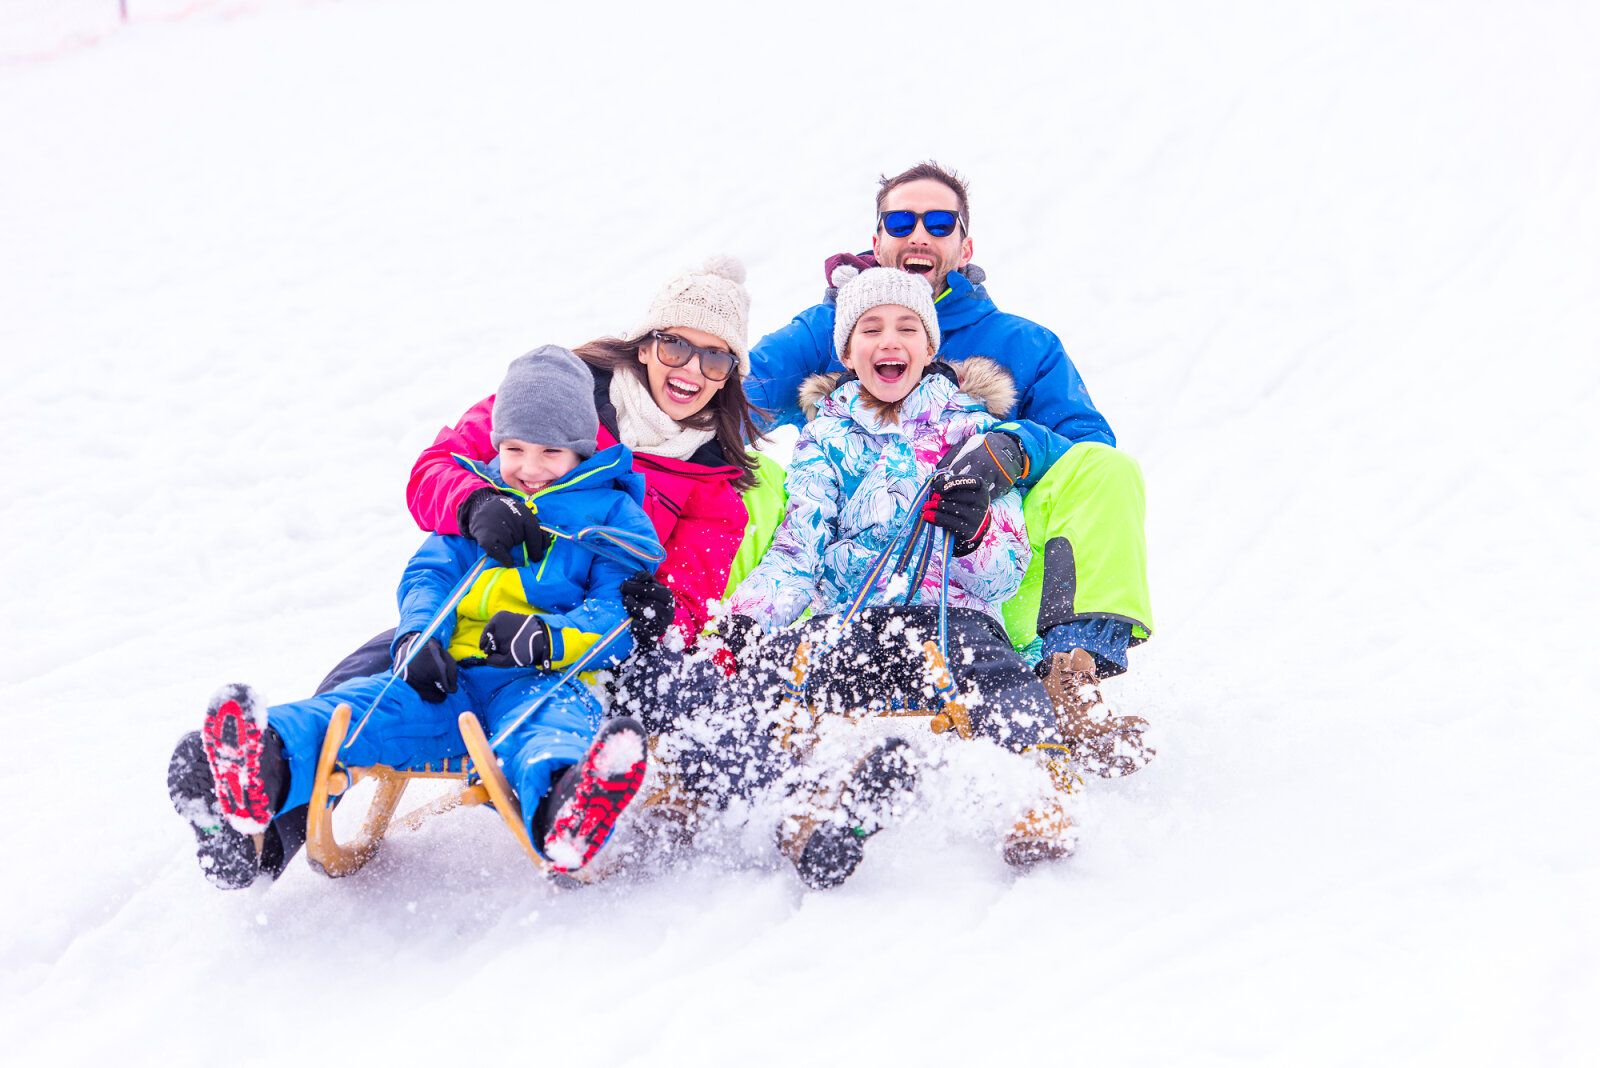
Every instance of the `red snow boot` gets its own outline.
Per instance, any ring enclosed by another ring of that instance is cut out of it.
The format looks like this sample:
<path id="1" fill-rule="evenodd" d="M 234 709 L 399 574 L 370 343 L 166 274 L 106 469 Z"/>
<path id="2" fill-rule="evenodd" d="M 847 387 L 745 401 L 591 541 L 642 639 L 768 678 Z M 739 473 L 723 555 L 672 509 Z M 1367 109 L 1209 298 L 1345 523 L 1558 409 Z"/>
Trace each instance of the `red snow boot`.
<path id="1" fill-rule="evenodd" d="M 598 853 L 612 833 L 621 814 L 637 794 L 643 782 L 648 761 L 646 732 L 640 723 L 631 717 L 620 717 L 603 724 L 582 762 L 567 769 L 535 814 L 535 831 L 540 830 L 541 817 L 553 809 L 555 814 L 542 836 L 541 852 L 558 872 L 570 872 L 582 868 Z"/>
<path id="2" fill-rule="evenodd" d="M 205 754 L 214 779 L 218 806 L 229 824 L 243 835 L 256 835 L 265 832 L 274 815 L 263 769 L 264 732 L 267 724 L 267 710 L 251 687 L 240 684 L 228 684 L 216 692 L 209 703 L 202 732 Z"/>

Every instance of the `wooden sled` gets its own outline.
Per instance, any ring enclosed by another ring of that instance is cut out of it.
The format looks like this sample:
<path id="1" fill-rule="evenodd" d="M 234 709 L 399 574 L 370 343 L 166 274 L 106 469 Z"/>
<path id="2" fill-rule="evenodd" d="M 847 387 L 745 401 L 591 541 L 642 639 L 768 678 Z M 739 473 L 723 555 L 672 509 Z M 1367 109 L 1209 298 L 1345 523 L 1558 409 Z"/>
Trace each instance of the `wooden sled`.
<path id="1" fill-rule="evenodd" d="M 457 781 L 450 792 L 398 819 L 400 828 L 413 831 L 430 817 L 458 808 L 492 803 L 521 846 L 542 873 L 555 872 L 534 849 L 523 822 L 521 810 L 475 714 L 466 711 L 458 720 L 469 756 L 456 761 L 445 761 L 437 771 L 429 764 L 420 769 L 402 770 L 382 765 L 348 768 L 338 765 L 338 755 L 346 737 L 352 712 L 350 705 L 341 703 L 334 711 L 319 755 L 307 820 L 306 852 L 310 863 L 332 879 L 358 872 L 377 852 L 394 819 L 401 798 L 412 781 L 422 779 Z M 359 834 L 349 843 L 340 843 L 333 833 L 331 800 L 368 778 L 376 781 L 377 789 Z M 581 879 L 581 873 L 567 873 Z"/>
<path id="2" fill-rule="evenodd" d="M 1072 855 L 1076 846 L 1076 828 L 1062 801 L 1080 787 L 1083 779 L 1071 766 L 1068 747 L 1042 742 L 1032 747 L 1050 777 L 1051 790 L 1022 814 L 1001 840 L 1001 854 L 1009 865 L 1019 868 Z M 968 710 L 958 697 L 945 659 L 935 641 L 923 642 L 926 672 L 936 694 L 945 698 L 936 708 L 859 709 L 845 717 L 856 720 L 884 717 L 924 718 L 934 735 L 954 731 L 961 740 L 975 737 Z M 803 702 L 803 684 L 810 666 L 810 644 L 803 641 L 797 646 L 790 682 L 786 685 L 778 716 L 779 739 L 785 748 L 799 747 L 805 753 L 816 743 L 817 714 Z M 780 852 L 796 862 L 819 818 L 814 815 L 786 820 L 779 837 Z M 823 812 L 837 804 L 839 784 L 831 784 L 809 797 L 809 809 Z"/>
<path id="3" fill-rule="evenodd" d="M 879 716 L 918 718 L 927 720 L 929 729 L 937 735 L 954 730 L 963 740 L 972 738 L 974 732 L 965 705 L 956 697 L 952 677 L 936 642 L 923 642 L 926 670 L 937 694 L 948 696 L 938 707 L 895 708 L 872 711 L 860 710 L 849 718 L 868 718 Z M 796 648 L 790 683 L 786 685 L 777 715 L 781 744 L 787 749 L 797 745 L 808 749 L 815 741 L 816 714 L 804 704 L 803 685 L 809 670 L 811 649 L 808 642 L 801 641 Z"/>

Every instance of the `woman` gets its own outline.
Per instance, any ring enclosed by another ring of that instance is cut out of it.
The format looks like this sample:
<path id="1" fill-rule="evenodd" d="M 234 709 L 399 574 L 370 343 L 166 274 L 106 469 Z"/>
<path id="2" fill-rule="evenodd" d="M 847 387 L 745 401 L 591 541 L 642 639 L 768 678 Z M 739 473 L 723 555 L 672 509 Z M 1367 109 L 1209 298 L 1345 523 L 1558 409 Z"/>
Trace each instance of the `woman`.
<path id="1" fill-rule="evenodd" d="M 748 373 L 747 323 L 749 302 L 742 263 L 724 255 L 672 278 L 655 296 L 644 319 L 628 338 L 602 338 L 573 350 L 593 368 L 601 449 L 620 442 L 630 449 L 647 486 L 645 506 L 667 555 L 655 574 L 671 594 L 642 577 L 629 585 L 627 592 L 640 640 L 657 640 L 671 631 L 689 647 L 708 621 L 707 601 L 723 597 L 764 547 L 781 514 L 781 470 L 767 460 L 772 477 L 762 480 L 760 459 L 746 443 L 760 438 L 741 382 Z M 480 460 L 493 455 L 489 442 L 490 396 L 469 409 L 454 428 L 444 430 L 414 465 L 407 491 L 408 507 L 423 530 L 474 537 L 492 555 L 520 543 L 529 517 L 516 517 L 453 460 L 457 454 Z M 760 514 L 743 553 L 753 507 Z"/>

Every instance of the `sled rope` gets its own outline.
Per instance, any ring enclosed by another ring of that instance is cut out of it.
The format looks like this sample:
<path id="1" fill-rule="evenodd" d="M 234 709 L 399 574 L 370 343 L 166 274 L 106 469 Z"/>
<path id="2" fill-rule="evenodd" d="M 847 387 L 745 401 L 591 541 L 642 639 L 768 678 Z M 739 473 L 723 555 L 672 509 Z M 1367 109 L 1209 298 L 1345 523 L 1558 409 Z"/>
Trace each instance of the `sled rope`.
<path id="1" fill-rule="evenodd" d="M 394 666 L 390 679 L 386 681 L 363 714 L 355 729 L 344 742 L 340 749 L 347 748 L 355 741 L 383 697 L 396 680 L 400 678 L 404 669 L 419 652 L 442 622 L 452 614 L 460 600 L 466 595 L 473 583 L 491 561 L 487 555 L 482 555 L 450 592 L 441 608 L 420 633 L 400 663 Z"/>
<path id="2" fill-rule="evenodd" d="M 588 526 L 573 534 L 552 525 L 542 525 L 543 530 L 555 537 L 571 541 L 608 560 L 630 568 L 646 564 L 653 568 L 663 562 L 666 554 L 653 537 L 618 528 L 599 525 Z"/>
<path id="3" fill-rule="evenodd" d="M 841 631 L 866 604 L 877 587 L 896 548 L 901 548 L 893 568 L 888 568 L 888 579 L 905 572 L 911 579 L 903 598 L 905 604 L 910 603 L 930 565 L 936 539 L 942 535 L 941 578 L 938 649 L 942 663 L 948 664 L 948 614 L 949 562 L 953 544 L 953 532 L 935 527 L 922 518 L 922 510 L 932 492 L 933 475 L 922 483 L 912 502 L 910 513 L 875 559 L 859 589 L 841 614 Z M 803 702 L 811 657 L 806 643 L 802 643 L 790 679 L 781 684 L 783 700 L 797 704 Z M 947 703 L 955 700 L 956 690 L 946 669 L 935 676 L 934 685 L 939 698 Z M 908 568 L 920 542 L 921 550 L 915 566 Z M 827 649 L 816 650 L 819 656 Z"/>
<path id="4" fill-rule="evenodd" d="M 666 554 L 652 537 L 613 527 L 593 525 L 572 533 L 545 524 L 542 529 L 556 537 L 571 541 L 597 555 L 631 569 L 641 564 L 660 565 Z M 348 748 L 357 738 L 384 695 L 445 619 L 449 618 L 477 578 L 492 561 L 484 554 L 451 591 L 437 614 L 432 618 L 379 691 L 341 747 Z M 598 651 L 608 645 L 627 623 L 627 619 L 575 663 L 580 665 L 591 662 Z"/>
<path id="5" fill-rule="evenodd" d="M 519 727 L 558 690 L 591 664 L 607 646 L 631 626 L 631 619 L 625 615 L 623 620 L 565 670 L 555 684 L 508 724 L 504 725 L 490 744 L 491 749 L 497 748 L 511 733 Z"/>

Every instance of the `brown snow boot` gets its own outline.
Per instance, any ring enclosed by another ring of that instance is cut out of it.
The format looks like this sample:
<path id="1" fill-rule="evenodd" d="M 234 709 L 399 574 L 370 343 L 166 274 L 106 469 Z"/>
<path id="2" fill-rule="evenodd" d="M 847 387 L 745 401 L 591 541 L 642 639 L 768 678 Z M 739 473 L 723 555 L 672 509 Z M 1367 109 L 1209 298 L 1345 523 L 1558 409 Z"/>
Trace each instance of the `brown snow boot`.
<path id="1" fill-rule="evenodd" d="M 1014 825 L 1004 839 L 1002 850 L 1006 863 L 1014 867 L 1025 868 L 1041 862 L 1060 859 L 1070 856 L 1076 847 L 1077 836 L 1073 821 L 1066 811 L 1062 795 L 1053 791 L 1029 809 Z"/>
<path id="2" fill-rule="evenodd" d="M 1004 839 L 1002 850 L 1005 861 L 1014 867 L 1025 868 L 1044 861 L 1061 859 L 1071 855 L 1076 845 L 1076 831 L 1072 820 L 1065 810 L 1065 799 L 1081 785 L 1081 779 L 1071 767 L 1066 747 L 1052 745 L 1038 745 L 1032 751 L 1050 775 L 1052 789 L 1014 824 Z"/>
<path id="3" fill-rule="evenodd" d="M 1084 650 L 1075 649 L 1068 653 L 1054 653 L 1042 680 L 1055 708 L 1058 727 L 1078 766 L 1101 777 L 1118 778 L 1140 771 L 1155 755 L 1155 750 L 1144 742 L 1143 735 L 1150 723 L 1140 717 L 1111 715 L 1099 691 L 1093 656 Z"/>
<path id="4" fill-rule="evenodd" d="M 683 787 L 682 779 L 675 770 L 658 765 L 660 775 L 647 782 L 635 805 L 638 811 L 635 820 L 636 829 L 659 851 L 670 854 L 691 846 L 698 829 L 700 814 L 698 806 Z"/>

